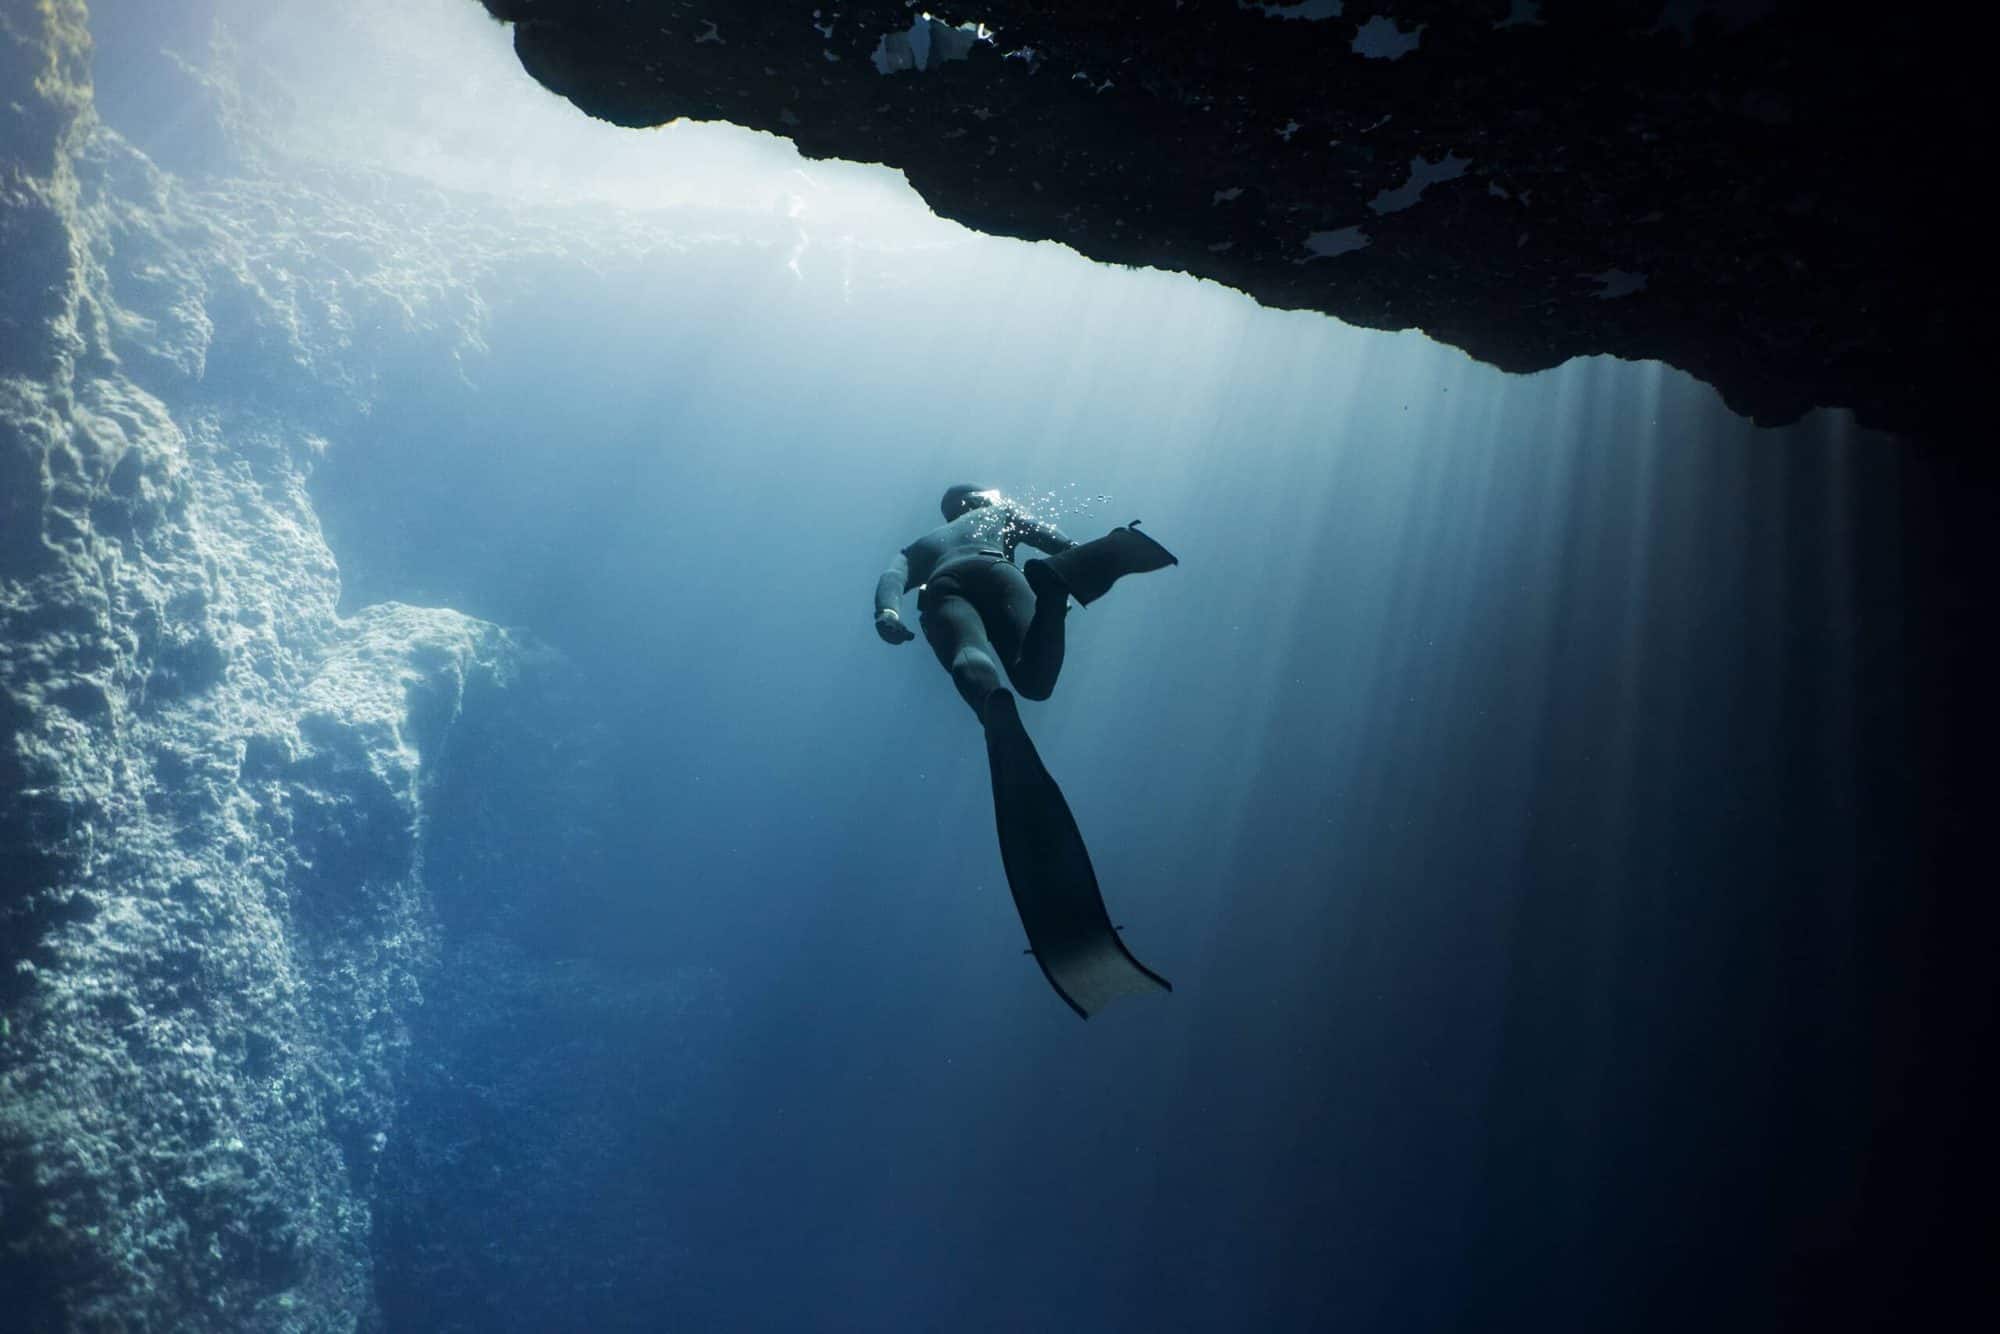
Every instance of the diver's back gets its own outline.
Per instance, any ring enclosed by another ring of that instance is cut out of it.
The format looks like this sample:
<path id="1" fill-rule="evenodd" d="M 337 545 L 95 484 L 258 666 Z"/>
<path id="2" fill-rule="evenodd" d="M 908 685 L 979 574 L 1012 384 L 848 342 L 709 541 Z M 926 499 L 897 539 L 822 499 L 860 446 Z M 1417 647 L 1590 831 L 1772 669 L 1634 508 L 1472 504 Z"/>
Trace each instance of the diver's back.
<path id="1" fill-rule="evenodd" d="M 981 506 L 933 530 L 903 549 L 909 568 L 911 585 L 925 584 L 943 566 L 964 557 L 988 552 L 1011 560 L 1016 542 L 1014 511 L 1011 506 Z"/>

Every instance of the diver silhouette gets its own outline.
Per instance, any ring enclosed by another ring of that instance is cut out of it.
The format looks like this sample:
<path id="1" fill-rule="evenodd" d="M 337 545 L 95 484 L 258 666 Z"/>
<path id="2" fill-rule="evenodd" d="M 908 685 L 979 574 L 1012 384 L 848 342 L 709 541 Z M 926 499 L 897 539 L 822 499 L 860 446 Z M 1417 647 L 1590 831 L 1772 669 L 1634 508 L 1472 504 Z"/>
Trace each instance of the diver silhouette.
<path id="1" fill-rule="evenodd" d="M 892 646 L 916 638 L 901 619 L 900 600 L 916 587 L 923 635 L 984 728 L 1003 864 L 1034 955 L 1056 992 L 1083 1018 L 1119 996 L 1172 987 L 1128 952 L 1104 907 L 1088 853 L 1066 801 L 1040 759 L 1019 717 L 1015 694 L 1038 701 L 1051 695 L 1063 665 L 1070 598 L 1086 606 L 1104 595 L 1119 578 L 1178 564 L 1176 557 L 1131 523 L 1089 542 L 1075 542 L 990 488 L 957 484 L 946 491 L 940 504 L 945 523 L 900 551 L 876 583 L 875 629 Z M 1021 543 L 1046 553 L 1017 567 L 1012 556 Z"/>

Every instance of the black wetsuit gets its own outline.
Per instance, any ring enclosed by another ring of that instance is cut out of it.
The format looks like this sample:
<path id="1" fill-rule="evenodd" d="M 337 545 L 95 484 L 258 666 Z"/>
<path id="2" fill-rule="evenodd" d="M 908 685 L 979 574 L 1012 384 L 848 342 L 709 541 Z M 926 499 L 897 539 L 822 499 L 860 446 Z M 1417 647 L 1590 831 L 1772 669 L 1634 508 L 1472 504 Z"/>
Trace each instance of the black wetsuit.
<path id="1" fill-rule="evenodd" d="M 1037 963 L 1061 998 L 1084 1018 L 1119 996 L 1171 989 L 1170 983 L 1134 957 L 1108 915 L 1082 835 L 1065 797 L 1038 754 L 1020 716 L 1015 696 L 1043 700 L 1052 692 L 1063 663 L 1065 620 L 1070 600 L 1089 606 L 1123 576 L 1176 565 L 1174 555 L 1131 523 L 1083 545 L 1023 513 L 990 490 L 961 484 L 946 491 L 940 513 L 957 516 L 903 549 L 876 583 L 876 634 L 897 645 L 915 637 L 900 620 L 899 603 L 909 588 L 920 588 L 921 631 L 982 725 L 992 778 L 996 829 L 1008 883 Z M 1021 542 L 1048 553 L 1017 568 L 1012 555 Z"/>
<path id="2" fill-rule="evenodd" d="M 990 693 L 1002 685 L 1001 671 L 1019 695 L 1032 700 L 1048 699 L 1063 664 L 1066 597 L 1038 599 L 1012 558 L 1016 546 L 1022 543 L 1052 555 L 1076 544 L 1054 527 L 1037 521 L 1014 506 L 1004 503 L 973 508 L 906 547 L 877 582 L 877 611 L 895 609 L 908 589 L 919 588 L 920 629 L 976 716 Z"/>

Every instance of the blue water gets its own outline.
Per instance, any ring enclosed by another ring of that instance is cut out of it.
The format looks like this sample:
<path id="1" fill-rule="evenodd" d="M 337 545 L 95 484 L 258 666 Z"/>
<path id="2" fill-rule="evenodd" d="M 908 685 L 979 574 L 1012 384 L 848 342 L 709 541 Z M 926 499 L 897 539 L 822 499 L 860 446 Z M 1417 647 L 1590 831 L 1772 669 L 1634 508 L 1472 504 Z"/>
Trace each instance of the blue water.
<path id="1" fill-rule="evenodd" d="M 589 911 L 544 910 L 532 935 L 552 956 L 609 956 L 702 979 L 686 1031 L 632 1033 L 617 1062 L 697 1061 L 665 1110 L 629 1107 L 630 1149 L 670 1161 L 651 1221 L 673 1249 L 651 1311 L 701 1328 L 1459 1328 L 1483 1291 L 1589 1325 L 1659 1266 L 1630 1231 L 1670 1217 L 1684 1263 L 1755 1274 L 1769 1217 L 1732 1199 L 1731 1181 L 1768 1149 L 1799 1072 L 1833 1092 L 1842 1076 L 1793 1044 L 1784 988 L 1841 966 L 1861 867 L 1856 821 L 1859 683 L 1853 637 L 1884 574 L 1858 542 L 1897 483 L 1894 451 L 1827 418 L 1785 434 L 1748 430 L 1701 388 L 1656 367 L 1591 362 L 1520 380 L 1413 337 L 1364 334 L 1161 275 L 1106 272 L 1050 249 L 990 246 L 976 274 L 932 275 L 895 299 L 843 299 L 829 276 L 717 282 L 689 312 L 670 269 L 600 294 L 609 308 L 518 311 L 457 422 L 382 422 L 381 448 L 435 450 L 435 475 L 377 495 L 366 443 L 328 461 L 322 489 L 353 597 L 423 595 L 542 635 L 570 656 L 602 734 Z M 1080 819 L 1116 920 L 1177 991 L 1078 1023 L 1026 958 L 995 850 L 980 733 L 921 642 L 892 650 L 871 633 L 869 593 L 889 555 L 934 523 L 936 492 L 961 477 L 1055 494 L 1059 520 L 1080 536 L 1138 516 L 1182 558 L 1074 616 L 1058 693 L 1027 720 Z M 1834 1175 L 1779 1208 L 1836 1209 L 1857 1184 Z M 410 526 L 376 548 L 342 530 L 389 514 Z M 1826 1113 L 1826 1136 L 1861 1136 L 1859 1107 Z"/>
<path id="2" fill-rule="evenodd" d="M 1901 595 L 1910 455 L 1827 411 L 1784 431 L 1753 430 L 1704 387 L 1658 365 L 1591 360 L 1514 378 L 1424 339 L 1265 310 L 1215 286 L 892 218 L 918 240 L 870 251 L 865 215 L 799 249 L 778 208 L 742 222 L 746 243 L 498 261 L 477 279 L 491 319 L 463 374 L 396 385 L 328 455 L 312 485 L 353 608 L 388 598 L 451 607 L 504 624 L 556 655 L 532 688 L 469 722 L 427 835 L 451 968 L 517 970 L 442 982 L 419 1029 L 406 1139 L 388 1148 L 377 1280 L 389 1329 L 1289 1330 L 1608 1329 L 1713 1317 L 1772 1328 L 1858 1224 L 1878 1043 L 1852 961 L 1869 912 L 1910 870 Z M 869 595 L 887 558 L 935 522 L 938 492 L 965 479 L 1028 495 L 1078 538 L 1137 517 L 1182 560 L 1071 616 L 1069 661 L 1054 699 L 1023 711 L 1080 821 L 1115 921 L 1175 990 L 1078 1022 L 1027 959 L 996 851 L 980 732 L 921 642 L 891 649 L 872 634 Z"/>

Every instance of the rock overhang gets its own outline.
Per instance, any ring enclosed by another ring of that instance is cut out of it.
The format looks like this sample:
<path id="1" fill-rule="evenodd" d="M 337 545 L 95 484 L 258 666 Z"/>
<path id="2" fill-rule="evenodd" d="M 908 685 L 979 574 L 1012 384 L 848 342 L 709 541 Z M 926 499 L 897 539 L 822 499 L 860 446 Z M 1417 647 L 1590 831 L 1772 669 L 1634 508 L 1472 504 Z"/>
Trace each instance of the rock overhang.
<path id="1" fill-rule="evenodd" d="M 1321 311 L 1361 327 L 1417 330 L 1503 369 L 1528 373 L 1589 353 L 1661 360 L 1709 382 L 1737 412 L 1776 426 L 1820 405 L 1851 409 L 1862 423 L 1918 437 L 1941 437 L 1961 406 L 1972 300 L 1950 234 L 1966 225 L 1963 143 L 1972 97 L 1921 26 L 1782 0 L 1206 0 L 1175 4 L 1015 0 L 921 8 L 894 0 L 629 3 L 625 0 L 480 0 L 513 27 L 515 51 L 532 76 L 591 115 L 625 126 L 721 119 L 792 139 L 803 153 L 896 166 L 937 213 L 992 235 L 1061 242 L 1098 261 L 1187 272 L 1241 290 L 1270 307 Z"/>

